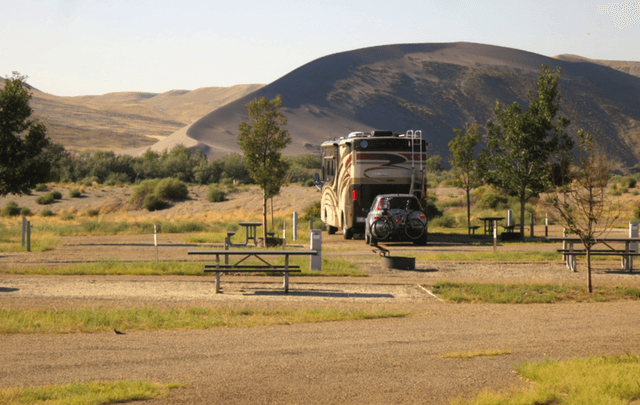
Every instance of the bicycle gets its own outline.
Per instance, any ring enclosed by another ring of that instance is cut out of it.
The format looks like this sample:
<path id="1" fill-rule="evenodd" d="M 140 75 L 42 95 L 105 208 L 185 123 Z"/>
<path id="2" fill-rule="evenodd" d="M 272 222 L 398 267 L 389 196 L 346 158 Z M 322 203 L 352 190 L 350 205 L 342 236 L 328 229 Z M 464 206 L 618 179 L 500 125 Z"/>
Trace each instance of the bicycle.
<path id="1" fill-rule="evenodd" d="M 425 231 L 426 223 L 426 219 L 424 213 L 420 211 L 410 209 L 410 202 L 407 200 L 407 205 L 402 212 L 395 214 L 389 208 L 387 203 L 381 207 L 383 215 L 372 223 L 370 229 L 370 233 L 372 236 L 372 241 L 379 240 L 385 240 L 393 236 L 400 236 L 403 234 L 397 235 L 401 232 L 410 239 L 415 241 L 422 237 Z"/>

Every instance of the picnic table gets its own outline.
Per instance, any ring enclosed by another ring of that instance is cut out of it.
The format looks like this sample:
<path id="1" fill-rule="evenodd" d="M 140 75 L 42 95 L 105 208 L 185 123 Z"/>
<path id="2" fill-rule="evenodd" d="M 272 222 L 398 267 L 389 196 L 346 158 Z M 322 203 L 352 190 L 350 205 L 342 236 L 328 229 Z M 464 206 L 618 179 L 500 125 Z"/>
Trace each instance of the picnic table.
<path id="1" fill-rule="evenodd" d="M 640 242 L 640 238 L 636 237 L 604 237 L 602 238 L 594 238 L 595 245 L 599 244 L 604 245 L 607 249 L 591 249 L 591 256 L 621 256 L 621 263 L 622 269 L 632 273 L 633 269 L 633 256 L 640 256 L 636 244 Z M 582 244 L 582 240 L 578 237 L 568 237 L 546 237 L 547 240 L 553 242 L 563 242 L 563 248 L 557 251 L 562 253 L 567 266 L 571 271 L 576 271 L 576 256 L 586 256 L 586 249 L 574 249 L 574 243 Z M 624 243 L 624 249 L 617 249 L 612 246 L 613 243 Z"/>
<path id="2" fill-rule="evenodd" d="M 299 265 L 289 265 L 289 256 L 298 256 L 305 255 L 310 256 L 317 255 L 319 251 L 313 250 L 192 250 L 187 252 L 190 255 L 216 255 L 215 264 L 205 264 L 204 272 L 215 272 L 216 280 L 215 292 L 219 294 L 220 288 L 220 275 L 223 273 L 248 272 L 272 272 L 283 273 L 283 282 L 284 292 L 288 294 L 289 284 L 289 273 L 301 271 Z M 269 263 L 265 258 L 265 255 L 275 259 L 284 257 L 284 265 L 276 265 Z M 229 256 L 244 256 L 232 264 L 227 264 Z M 248 264 L 244 262 L 251 257 L 259 260 L 263 264 Z M 219 261 L 222 254 L 227 259 L 224 264 Z"/>
<path id="3" fill-rule="evenodd" d="M 482 218 L 478 218 L 478 219 L 483 221 L 484 225 L 484 233 L 485 235 L 492 234 L 494 230 L 494 221 L 498 221 L 498 222 L 504 219 L 504 217 L 480 217 Z"/>
<path id="4" fill-rule="evenodd" d="M 248 246 L 249 240 L 253 240 L 254 242 L 254 246 L 257 246 L 257 238 L 256 240 L 257 232 L 257 228 L 258 226 L 262 226 L 262 222 L 240 222 L 239 225 L 245 227 L 246 233 L 246 237 L 244 246 Z"/>

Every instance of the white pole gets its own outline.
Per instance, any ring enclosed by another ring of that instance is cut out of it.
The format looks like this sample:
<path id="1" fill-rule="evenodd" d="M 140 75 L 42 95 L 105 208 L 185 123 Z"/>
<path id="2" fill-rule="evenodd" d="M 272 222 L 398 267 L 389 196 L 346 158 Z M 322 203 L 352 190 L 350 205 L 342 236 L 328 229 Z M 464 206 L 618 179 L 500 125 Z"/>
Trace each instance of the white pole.
<path id="1" fill-rule="evenodd" d="M 154 242 L 156 257 L 156 262 L 158 262 L 158 251 L 157 234 L 157 226 L 158 225 L 154 224 Z"/>

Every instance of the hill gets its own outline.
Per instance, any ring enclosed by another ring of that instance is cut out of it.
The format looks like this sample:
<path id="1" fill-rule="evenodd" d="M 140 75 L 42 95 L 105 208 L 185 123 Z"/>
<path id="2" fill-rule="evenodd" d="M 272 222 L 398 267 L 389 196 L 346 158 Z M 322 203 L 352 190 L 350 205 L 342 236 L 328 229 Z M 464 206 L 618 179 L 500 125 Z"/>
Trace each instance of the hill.
<path id="1" fill-rule="evenodd" d="M 39 119 L 46 125 L 48 136 L 55 142 L 61 143 L 68 149 L 77 151 L 92 150 L 112 150 L 116 151 L 139 147 L 149 147 L 180 129 L 223 105 L 255 90 L 263 86 L 258 84 L 250 84 L 227 87 L 208 87 L 191 91 L 183 90 L 175 90 L 163 93 L 123 92 L 95 96 L 59 97 L 31 88 L 33 96 L 30 103 L 34 111 L 34 117 Z M 0 89 L 3 85 L 4 79 L 0 79 Z"/>
<path id="2" fill-rule="evenodd" d="M 152 147 L 158 151 L 181 142 L 189 147 L 201 149 L 211 157 L 239 151 L 236 136 L 239 122 L 247 119 L 244 106 L 256 97 L 283 95 L 283 111 L 289 120 L 288 128 L 294 140 L 285 153 L 295 155 L 317 151 L 323 141 L 358 130 L 387 129 L 400 132 L 410 129 L 421 129 L 433 152 L 448 156 L 448 143 L 454 136 L 453 128 L 462 128 L 473 122 L 483 124 L 490 119 L 497 100 L 507 104 L 515 101 L 525 106 L 527 91 L 535 89 L 541 66 L 561 67 L 560 92 L 563 98 L 561 113 L 571 119 L 570 134 L 575 135 L 578 129 L 584 129 L 592 134 L 598 143 L 625 166 L 637 166 L 640 158 L 640 79 L 638 75 L 638 62 L 593 61 L 585 58 L 564 55 L 553 58 L 515 49 L 471 43 L 442 43 L 438 44 L 410 44 L 379 46 L 325 56 L 300 67 L 272 83 L 223 106 L 178 131 Z"/>

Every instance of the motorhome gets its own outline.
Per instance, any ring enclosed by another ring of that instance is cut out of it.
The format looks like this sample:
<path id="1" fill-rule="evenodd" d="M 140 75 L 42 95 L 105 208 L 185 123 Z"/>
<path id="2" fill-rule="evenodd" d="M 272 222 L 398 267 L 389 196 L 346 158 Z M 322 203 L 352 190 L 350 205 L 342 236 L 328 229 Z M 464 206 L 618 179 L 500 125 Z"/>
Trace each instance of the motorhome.
<path id="1" fill-rule="evenodd" d="M 340 228 L 345 239 L 351 239 L 354 234 L 364 234 L 365 219 L 371 204 L 377 195 L 395 193 L 401 194 L 406 193 L 414 194 L 419 198 L 426 194 L 424 176 L 427 144 L 422 138 L 422 132 L 410 130 L 405 133 L 395 133 L 391 131 L 353 132 L 346 136 L 327 141 L 321 145 L 322 157 L 322 173 L 316 177 L 315 185 L 321 190 L 321 219 L 326 224 L 328 233 L 333 234 Z"/>

